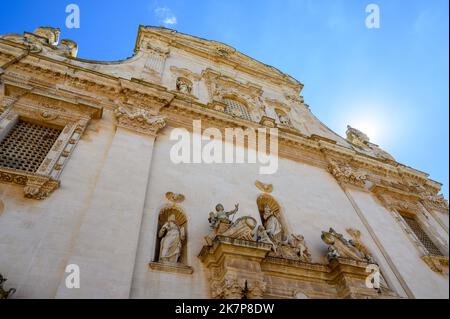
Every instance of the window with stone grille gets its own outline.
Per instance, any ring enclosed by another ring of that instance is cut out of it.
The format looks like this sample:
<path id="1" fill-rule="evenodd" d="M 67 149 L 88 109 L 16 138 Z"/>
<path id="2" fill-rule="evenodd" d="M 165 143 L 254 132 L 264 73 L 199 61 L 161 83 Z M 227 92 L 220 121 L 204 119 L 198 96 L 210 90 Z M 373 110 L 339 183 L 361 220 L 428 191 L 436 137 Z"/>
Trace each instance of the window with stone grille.
<path id="1" fill-rule="evenodd" d="M 420 225 L 414 217 L 411 217 L 402 215 L 403 218 L 420 241 L 431 255 L 440 256 L 444 256 L 441 252 L 426 233 L 425 233 Z"/>
<path id="2" fill-rule="evenodd" d="M 248 111 L 246 106 L 239 102 L 235 100 L 231 99 L 224 99 L 224 101 L 227 106 L 227 107 L 224 112 L 233 116 L 239 117 L 244 119 L 251 120 L 251 117 Z"/>
<path id="3" fill-rule="evenodd" d="M 62 130 L 55 128 L 49 127 L 21 120 L 18 121 L 1 142 L 0 140 L 0 167 L 9 168 L 33 173 L 36 172 L 60 134 Z"/>

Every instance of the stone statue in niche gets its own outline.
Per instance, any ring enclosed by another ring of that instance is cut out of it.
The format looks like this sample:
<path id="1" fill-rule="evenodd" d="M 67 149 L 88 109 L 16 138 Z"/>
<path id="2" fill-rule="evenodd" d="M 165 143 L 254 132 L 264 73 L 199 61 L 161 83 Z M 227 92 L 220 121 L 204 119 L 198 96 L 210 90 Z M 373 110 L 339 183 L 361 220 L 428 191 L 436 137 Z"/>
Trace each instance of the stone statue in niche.
<path id="1" fill-rule="evenodd" d="M 177 91 L 178 91 L 185 94 L 191 94 L 192 90 L 192 84 L 189 80 L 179 77 L 176 82 L 176 87 Z"/>
<path id="2" fill-rule="evenodd" d="M 170 215 L 167 220 L 167 221 L 161 228 L 158 233 L 158 237 L 161 238 L 160 247 L 159 261 L 162 262 L 177 263 L 181 254 L 182 246 L 183 242 L 185 239 L 185 231 L 184 227 L 180 227 L 177 223 L 175 215 Z"/>
<path id="3" fill-rule="evenodd" d="M 276 243 L 281 242 L 283 239 L 283 228 L 281 223 L 267 203 L 264 207 L 263 217 L 264 221 L 264 226 L 267 233 L 272 240 Z"/>

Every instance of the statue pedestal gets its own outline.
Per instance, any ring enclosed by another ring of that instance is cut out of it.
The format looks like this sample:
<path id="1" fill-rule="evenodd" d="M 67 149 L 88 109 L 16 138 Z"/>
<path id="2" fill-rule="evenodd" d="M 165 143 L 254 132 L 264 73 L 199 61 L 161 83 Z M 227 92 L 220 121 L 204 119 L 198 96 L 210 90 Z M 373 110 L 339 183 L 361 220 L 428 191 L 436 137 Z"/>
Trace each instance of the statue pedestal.
<path id="1" fill-rule="evenodd" d="M 264 276 L 261 270 L 261 263 L 271 249 L 270 244 L 256 242 L 220 236 L 216 236 L 212 242 L 212 246 L 204 246 L 199 255 L 200 259 L 210 271 L 211 292 L 212 298 L 227 299 L 257 299 L 263 297 L 265 289 Z"/>
<path id="2" fill-rule="evenodd" d="M 187 274 L 191 274 L 194 272 L 193 271 L 192 267 L 179 263 L 156 262 L 149 262 L 149 267 L 153 270 L 168 272 L 178 273 Z"/>

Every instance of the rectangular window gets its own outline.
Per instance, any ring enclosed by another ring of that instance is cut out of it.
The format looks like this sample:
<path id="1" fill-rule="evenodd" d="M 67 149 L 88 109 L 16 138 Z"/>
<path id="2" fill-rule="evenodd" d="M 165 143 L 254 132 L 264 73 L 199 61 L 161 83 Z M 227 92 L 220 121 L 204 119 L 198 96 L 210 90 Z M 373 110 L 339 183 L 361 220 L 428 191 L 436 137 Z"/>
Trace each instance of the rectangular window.
<path id="1" fill-rule="evenodd" d="M 19 120 L 10 131 L 7 135 L 0 143 L 0 166 L 2 167 L 14 169 L 33 173 L 36 172 L 60 134 L 61 133 L 61 129 L 54 128 Z"/>
<path id="2" fill-rule="evenodd" d="M 414 217 L 411 217 L 402 215 L 403 218 L 420 241 L 431 255 L 440 256 L 444 256 L 426 233 L 423 230 L 420 225 Z"/>

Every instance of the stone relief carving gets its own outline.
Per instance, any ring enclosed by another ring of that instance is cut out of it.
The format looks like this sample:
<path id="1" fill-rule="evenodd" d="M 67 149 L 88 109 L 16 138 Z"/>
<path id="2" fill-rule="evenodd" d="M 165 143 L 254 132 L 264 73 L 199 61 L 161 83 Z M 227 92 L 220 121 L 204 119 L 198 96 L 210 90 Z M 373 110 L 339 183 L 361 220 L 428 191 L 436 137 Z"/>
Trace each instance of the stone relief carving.
<path id="1" fill-rule="evenodd" d="M 143 133 L 152 135 L 156 135 L 158 131 L 166 126 L 166 118 L 162 116 L 152 115 L 147 111 L 140 108 L 136 108 L 131 110 L 124 107 L 117 107 L 114 112 L 116 116 L 117 120 L 117 126 L 123 127 Z"/>
<path id="2" fill-rule="evenodd" d="M 359 130 L 351 127 L 348 124 L 346 133 L 348 141 L 358 148 L 366 152 L 372 156 L 379 158 L 383 160 L 392 161 L 396 160 L 388 153 L 380 148 L 378 145 L 371 143 L 369 137 L 365 134 Z"/>
<path id="3" fill-rule="evenodd" d="M 343 235 L 338 233 L 331 227 L 328 232 L 322 231 L 321 239 L 328 245 L 328 250 L 327 257 L 329 261 L 338 258 L 346 258 L 364 262 L 373 263 L 373 259 L 371 255 L 361 250 L 358 246 L 353 240 L 349 240 L 345 239 Z"/>
<path id="4" fill-rule="evenodd" d="M 291 234 L 287 236 L 287 240 L 278 244 L 278 246 L 275 251 L 275 256 L 287 259 L 298 260 L 305 262 L 311 262 L 311 255 L 306 244 L 303 236 L 301 235 Z"/>
<path id="5" fill-rule="evenodd" d="M 232 238 L 234 239 L 253 240 L 255 235 L 255 231 L 257 223 L 253 217 L 248 216 L 244 216 L 239 218 L 234 222 L 230 217 L 236 214 L 240 204 L 236 204 L 234 210 L 226 212 L 222 204 L 217 204 L 215 208 L 216 212 L 210 212 L 208 219 L 212 231 L 209 235 L 205 237 L 205 240 L 208 245 L 211 245 L 214 239 L 218 236 L 222 236 Z"/>
<path id="6" fill-rule="evenodd" d="M 244 101 L 252 117 L 257 123 L 265 113 L 263 107 L 263 103 L 261 98 L 262 90 L 260 86 L 250 83 L 242 83 L 230 77 L 221 74 L 210 69 L 206 69 L 202 74 L 202 76 L 205 80 L 211 102 L 216 101 L 223 103 L 226 98 L 237 98 Z"/>
<path id="7" fill-rule="evenodd" d="M 421 258 L 430 268 L 432 270 L 437 273 L 441 273 L 442 274 L 446 273 L 448 276 L 449 264 L 449 258 L 445 256 L 440 256 L 426 255 L 421 257 Z"/>
<path id="8" fill-rule="evenodd" d="M 171 192 L 167 192 L 165 195 L 167 199 L 171 202 L 175 204 L 177 203 L 181 203 L 185 200 L 185 196 L 183 194 L 179 194 Z"/>
<path id="9" fill-rule="evenodd" d="M 350 166 L 350 165 L 336 161 L 331 159 L 328 166 L 328 171 L 340 182 L 354 185 L 362 187 L 364 186 L 367 179 L 367 174 L 362 173 L 355 169 Z"/>
<path id="10" fill-rule="evenodd" d="M 257 188 L 265 193 L 271 193 L 273 190 L 273 185 L 271 184 L 266 184 L 262 182 L 257 180 L 256 182 L 255 180 L 255 185 Z"/>
<path id="11" fill-rule="evenodd" d="M 160 228 L 158 235 L 161 239 L 160 248 L 159 261 L 162 262 L 177 263 L 179 259 L 181 252 L 182 247 L 182 243 L 185 239 L 185 231 L 184 227 L 179 226 L 176 220 L 175 215 L 170 215 L 166 223 Z"/>
<path id="12" fill-rule="evenodd" d="M 178 91 L 185 94 L 191 94 L 192 92 L 192 86 L 193 88 L 192 82 L 184 78 L 180 77 L 179 77 L 176 82 L 176 87 L 177 91 Z"/>
<path id="13" fill-rule="evenodd" d="M 0 299 L 8 299 L 11 295 L 15 293 L 16 289 L 12 288 L 8 289 L 10 290 L 5 290 L 5 288 L 3 286 L 4 284 L 7 280 L 7 278 L 4 278 L 2 274 L 0 274 Z"/>
<path id="14" fill-rule="evenodd" d="M 266 288 L 266 283 L 261 280 L 249 280 L 242 278 L 238 278 L 232 275 L 227 275 L 222 282 L 215 282 L 212 286 L 212 297 L 220 299 L 259 299 L 263 298 L 263 295 Z"/>

